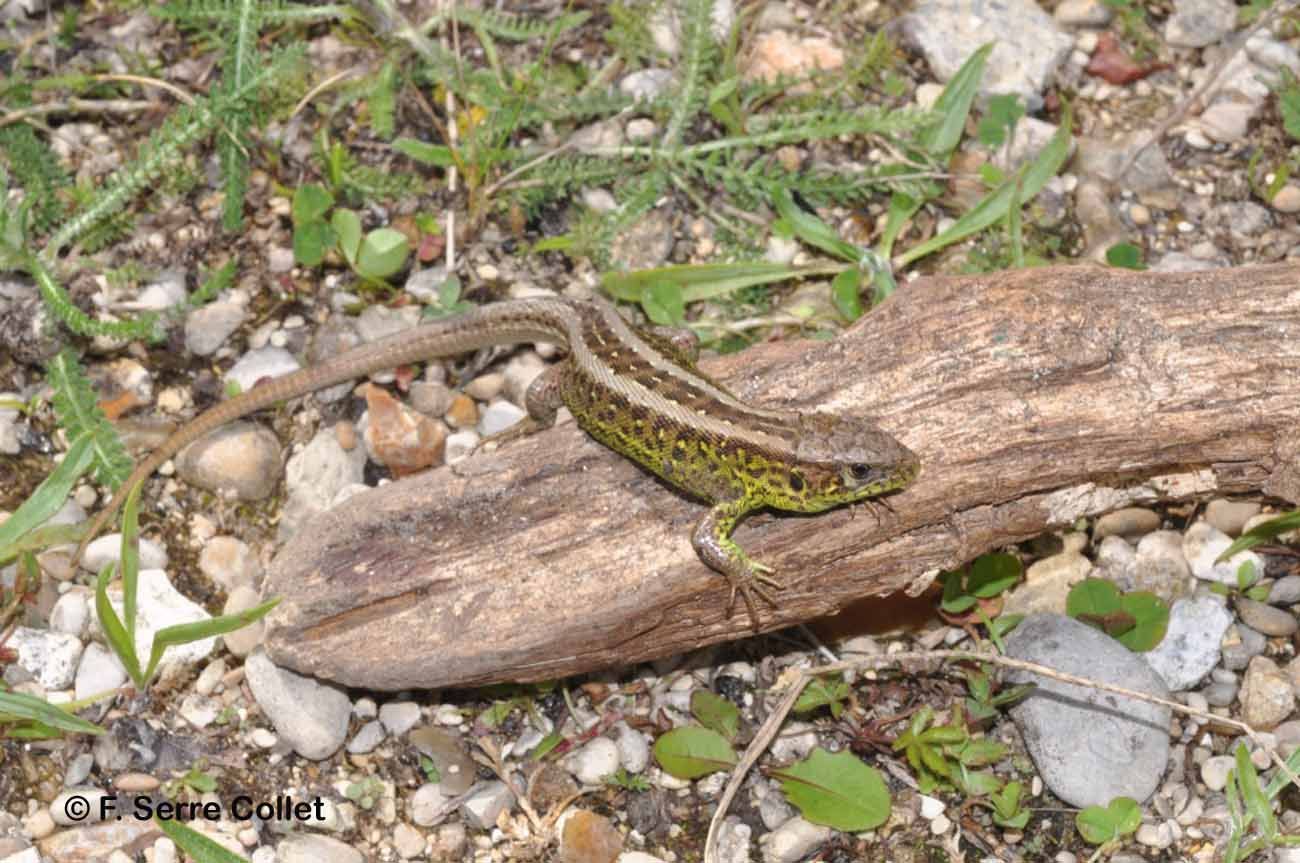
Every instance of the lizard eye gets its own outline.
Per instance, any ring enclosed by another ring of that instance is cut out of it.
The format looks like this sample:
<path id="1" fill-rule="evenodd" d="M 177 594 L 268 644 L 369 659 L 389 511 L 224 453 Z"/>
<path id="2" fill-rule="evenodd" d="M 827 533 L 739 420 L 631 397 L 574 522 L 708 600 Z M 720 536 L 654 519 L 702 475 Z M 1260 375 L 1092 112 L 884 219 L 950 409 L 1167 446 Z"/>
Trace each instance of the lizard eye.
<path id="1" fill-rule="evenodd" d="M 848 470 L 851 477 L 855 480 L 861 481 L 867 479 L 871 473 L 871 467 L 863 463 L 855 463 L 848 466 Z"/>

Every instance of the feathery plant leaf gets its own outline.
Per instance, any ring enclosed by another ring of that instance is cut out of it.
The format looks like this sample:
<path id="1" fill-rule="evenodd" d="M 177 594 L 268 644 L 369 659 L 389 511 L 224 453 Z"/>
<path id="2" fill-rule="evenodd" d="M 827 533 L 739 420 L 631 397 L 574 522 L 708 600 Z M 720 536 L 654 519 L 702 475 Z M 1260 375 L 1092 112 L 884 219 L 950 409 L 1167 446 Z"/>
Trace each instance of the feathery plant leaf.
<path id="1" fill-rule="evenodd" d="M 672 114 L 662 139 L 664 147 L 673 147 L 680 143 L 685 127 L 705 106 L 708 89 L 706 75 L 716 62 L 716 48 L 711 31 L 713 0 L 684 0 L 679 9 L 682 33 L 683 57 L 678 67 L 678 91 Z"/>
<path id="2" fill-rule="evenodd" d="M 97 482 L 115 489 L 129 476 L 132 466 L 119 437 L 99 407 L 90 384 L 71 350 L 67 347 L 50 361 L 46 368 L 47 380 L 53 388 L 52 403 L 61 426 L 72 439 L 88 438 L 93 454 L 94 475 Z"/>
<path id="3" fill-rule="evenodd" d="M 24 189 L 26 199 L 31 201 L 31 227 L 40 232 L 48 231 L 64 214 L 65 205 L 57 194 L 70 184 L 69 176 L 53 152 L 28 124 L 20 123 L 0 129 L 0 150 L 8 164 L 13 178 L 18 186 Z"/>
<path id="4" fill-rule="evenodd" d="M 553 39 L 561 33 L 577 28 L 591 16 L 588 12 L 572 12 L 562 14 L 551 20 L 529 17 L 523 15 L 493 10 L 473 9 L 456 4 L 445 17 L 441 16 L 425 27 L 426 32 L 448 20 L 454 20 L 495 37 L 509 41 L 525 41 L 541 37 Z"/>

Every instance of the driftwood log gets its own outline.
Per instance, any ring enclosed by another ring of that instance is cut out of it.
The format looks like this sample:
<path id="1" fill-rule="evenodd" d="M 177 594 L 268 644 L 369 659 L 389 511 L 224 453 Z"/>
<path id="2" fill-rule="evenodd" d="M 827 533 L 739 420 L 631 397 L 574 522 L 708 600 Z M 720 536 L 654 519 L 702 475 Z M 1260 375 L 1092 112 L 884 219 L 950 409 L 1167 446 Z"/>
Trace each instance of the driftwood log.
<path id="1" fill-rule="evenodd" d="M 742 525 L 735 536 L 753 557 L 774 566 L 787 584 L 779 607 L 764 614 L 765 630 L 828 615 L 865 596 L 924 590 L 939 570 L 958 566 L 979 554 L 1118 507 L 1213 494 L 1261 493 L 1287 502 L 1300 501 L 1300 266 L 1278 266 L 1170 274 L 1138 273 L 1081 266 L 917 280 L 833 343 L 777 342 L 703 364 L 745 399 L 871 414 L 923 458 L 922 476 L 875 514 L 840 510 L 813 517 L 759 515 Z M 277 556 L 265 592 L 284 599 L 269 619 L 268 648 L 275 662 L 343 684 L 386 690 L 543 679 L 664 656 L 753 633 L 743 608 L 726 617 L 726 582 L 696 559 L 688 535 L 704 509 L 594 442 L 570 422 L 488 453 L 365 493 L 309 523 Z"/>

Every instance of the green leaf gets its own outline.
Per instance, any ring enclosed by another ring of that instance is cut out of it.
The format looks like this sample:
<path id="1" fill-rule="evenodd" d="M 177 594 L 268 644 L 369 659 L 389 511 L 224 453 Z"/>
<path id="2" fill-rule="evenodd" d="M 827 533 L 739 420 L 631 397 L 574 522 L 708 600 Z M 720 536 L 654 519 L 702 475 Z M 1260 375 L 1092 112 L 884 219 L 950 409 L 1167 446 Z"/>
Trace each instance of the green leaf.
<path id="1" fill-rule="evenodd" d="M 1101 845 L 1118 840 L 1136 831 L 1141 823 L 1141 810 L 1136 801 L 1126 797 L 1118 797 L 1109 802 L 1109 807 L 1089 806 L 1076 815 L 1076 825 L 1085 840 L 1094 845 Z"/>
<path id="2" fill-rule="evenodd" d="M 393 148 L 415 161 L 443 168 L 451 167 L 456 163 L 451 148 L 444 145 L 436 145 L 409 138 L 399 138 L 393 144 Z"/>
<path id="3" fill-rule="evenodd" d="M 640 299 L 641 306 L 652 322 L 662 326 L 681 326 L 685 317 L 685 302 L 680 286 L 670 282 L 658 282 L 647 287 Z"/>
<path id="4" fill-rule="evenodd" d="M 1059 171 L 1069 154 L 1069 148 L 1072 138 L 1070 133 L 1072 114 L 1067 105 L 1062 114 L 1060 127 L 1034 160 L 985 197 L 944 231 L 900 256 L 898 263 L 901 268 L 939 249 L 962 240 L 991 226 L 1003 218 L 1010 206 L 1021 206 L 1036 196 L 1049 179 Z"/>
<path id="5" fill-rule="evenodd" d="M 990 42 L 973 52 L 947 84 L 931 110 L 937 115 L 937 121 L 919 136 L 920 145 L 932 156 L 945 159 L 954 151 L 960 141 L 973 103 L 978 95 L 987 60 L 996 43 Z"/>
<path id="6" fill-rule="evenodd" d="M 97 614 L 107 643 L 122 663 L 138 690 L 143 691 L 146 682 L 140 668 L 134 644 L 108 598 L 107 587 L 114 568 L 114 564 L 110 563 L 105 565 L 98 575 L 95 600 Z"/>
<path id="7" fill-rule="evenodd" d="M 311 267 L 319 266 L 336 240 L 336 235 L 330 225 L 322 220 L 300 223 L 293 229 L 292 240 L 295 261 L 300 265 Z"/>
<path id="8" fill-rule="evenodd" d="M 196 863 L 249 863 L 245 858 L 230 851 L 216 841 L 176 820 L 154 817 L 153 823 L 187 855 Z"/>
<path id="9" fill-rule="evenodd" d="M 306 184 L 297 188 L 294 193 L 291 206 L 291 220 L 296 228 L 311 222 L 322 221 L 325 215 L 334 204 L 333 195 L 324 187 L 318 184 Z"/>
<path id="10" fill-rule="evenodd" d="M 1102 618 L 1120 609 L 1120 593 L 1114 584 L 1103 579 L 1087 578 L 1078 583 L 1068 592 L 1066 608 L 1067 614 L 1071 617 L 1089 616 L 1097 618 Z"/>
<path id="11" fill-rule="evenodd" d="M 662 283 L 671 283 L 680 287 L 685 302 L 692 302 L 726 295 L 746 287 L 777 282 L 806 275 L 825 274 L 824 268 L 798 268 L 783 264 L 759 262 L 669 266 L 632 272 L 607 272 L 602 275 L 602 288 L 614 298 L 639 303 L 648 287 Z M 543 244 L 539 243 L 534 249 L 540 249 Z"/>
<path id="12" fill-rule="evenodd" d="M 121 534 L 120 557 L 119 569 L 122 577 L 123 595 L 123 621 L 127 637 L 131 644 L 135 644 L 139 563 L 138 542 L 138 504 L 143 484 L 139 482 L 129 492 L 123 510 L 123 525 Z"/>
<path id="13" fill-rule="evenodd" d="M 563 737 L 558 731 L 554 730 L 543 738 L 530 754 L 530 757 L 535 761 L 539 761 L 556 748 L 563 741 Z"/>
<path id="14" fill-rule="evenodd" d="M 1017 557 L 1008 553 L 992 553 L 979 556 L 972 564 L 970 576 L 967 582 L 967 589 L 975 596 L 982 599 L 987 599 L 997 596 L 1017 583 L 1022 573 L 1022 564 Z"/>
<path id="15" fill-rule="evenodd" d="M 88 433 L 80 436 L 73 442 L 65 456 L 55 468 L 9 518 L 0 524 L 0 557 L 4 556 L 19 539 L 48 520 L 62 507 L 74 485 L 89 468 L 94 457 L 92 436 Z"/>
<path id="16" fill-rule="evenodd" d="M 148 667 L 144 675 L 144 681 L 151 679 L 158 666 L 165 651 L 169 647 L 185 644 L 228 633 L 242 628 L 262 618 L 274 608 L 281 600 L 277 597 L 245 611 L 236 614 L 224 615 L 191 623 L 173 625 L 159 630 L 155 635 L 151 647 L 151 653 Z"/>
<path id="17" fill-rule="evenodd" d="M 1154 593 L 1143 591 L 1125 593 L 1121 598 L 1121 609 L 1134 619 L 1134 627 L 1118 637 L 1118 640 L 1132 651 L 1143 652 L 1151 650 L 1163 640 L 1168 627 L 1170 611 L 1168 606 Z"/>
<path id="18" fill-rule="evenodd" d="M 802 241 L 834 256 L 856 265 L 862 257 L 862 249 L 842 239 L 834 229 L 815 215 L 797 205 L 788 189 L 774 184 L 769 191 L 780 218 L 780 225 Z"/>
<path id="19" fill-rule="evenodd" d="M 779 779 L 786 796 L 808 821 L 847 832 L 870 830 L 886 822 L 890 813 L 890 797 L 879 772 L 848 752 L 832 754 L 818 747 L 806 759 L 787 768 L 772 771 L 773 777 Z"/>
<path id="20" fill-rule="evenodd" d="M 990 97 L 984 115 L 978 124 L 977 137 L 987 148 L 994 149 L 1002 146 L 1010 133 L 1025 113 L 1025 108 L 1018 96 L 1011 94 L 998 94 Z"/>
<path id="21" fill-rule="evenodd" d="M 700 727 L 683 727 L 669 731 L 659 737 L 653 748 L 656 759 L 662 768 L 672 776 L 683 779 L 693 779 L 730 768 L 736 764 L 736 756 L 727 740 L 715 731 Z"/>
<path id="22" fill-rule="evenodd" d="M 942 610 L 949 614 L 962 614 L 975 605 L 978 600 L 965 588 L 965 574 L 963 570 L 944 572 L 944 589 L 941 604 Z"/>
<path id="23" fill-rule="evenodd" d="M 740 720 L 739 709 L 729 701 L 707 690 L 697 689 L 692 692 L 690 701 L 691 713 L 704 727 L 716 731 L 729 741 L 734 740 L 739 730 Z"/>
<path id="24" fill-rule="evenodd" d="M 337 237 L 338 247 L 353 268 L 356 267 L 357 256 L 362 242 L 362 228 L 359 216 L 354 211 L 344 208 L 339 208 L 334 211 L 331 218 L 331 225 Z"/>
<path id="25" fill-rule="evenodd" d="M 833 718 L 838 719 L 843 709 L 843 702 L 849 697 L 849 685 L 842 678 L 815 678 L 806 687 L 797 700 L 793 708 L 795 713 L 808 713 L 825 706 L 829 707 Z"/>
<path id="26" fill-rule="evenodd" d="M 1110 246 L 1106 251 L 1106 261 L 1109 266 L 1134 270 L 1145 270 L 1148 266 L 1143 262 L 1142 249 L 1138 246 L 1127 241 Z"/>
<path id="27" fill-rule="evenodd" d="M 5 723 L 15 720 L 25 720 L 63 731 L 96 735 L 104 733 L 105 729 L 42 699 L 25 693 L 7 692 L 0 692 L 0 723 Z M 8 732 L 0 733 L 2 738 Z"/>
<path id="28" fill-rule="evenodd" d="M 410 245 L 404 234 L 392 228 L 381 228 L 368 233 L 362 242 L 358 252 L 355 267 L 358 273 L 370 279 L 383 280 L 397 273 L 403 268 L 410 253 Z"/>
<path id="29" fill-rule="evenodd" d="M 1277 831 L 1276 820 L 1270 803 L 1259 783 L 1259 777 L 1244 743 L 1239 743 L 1234 751 L 1235 765 L 1232 780 L 1237 784 L 1246 813 L 1254 823 L 1257 832 L 1265 836 L 1273 836 Z"/>
<path id="30" fill-rule="evenodd" d="M 970 767 L 986 766 L 995 763 L 1003 758 L 1008 750 L 1005 745 L 994 740 L 982 739 L 976 739 L 971 741 L 962 748 L 958 757 L 959 761 L 963 766 Z"/>
<path id="31" fill-rule="evenodd" d="M 963 766 L 959 766 L 957 770 L 953 771 L 953 782 L 962 793 L 971 796 L 986 796 L 994 793 L 1002 786 L 1002 781 L 996 775 L 989 771 L 972 771 Z"/>
<path id="32" fill-rule="evenodd" d="M 1239 553 L 1265 543 L 1286 532 L 1300 528 L 1300 509 L 1276 517 L 1260 524 L 1245 533 L 1235 541 L 1216 559 L 1216 563 L 1227 560 Z"/>
<path id="33" fill-rule="evenodd" d="M 863 315 L 863 310 L 859 291 L 862 273 L 855 265 L 847 268 L 834 278 L 831 285 L 831 297 L 836 309 L 846 320 L 853 321 Z"/>

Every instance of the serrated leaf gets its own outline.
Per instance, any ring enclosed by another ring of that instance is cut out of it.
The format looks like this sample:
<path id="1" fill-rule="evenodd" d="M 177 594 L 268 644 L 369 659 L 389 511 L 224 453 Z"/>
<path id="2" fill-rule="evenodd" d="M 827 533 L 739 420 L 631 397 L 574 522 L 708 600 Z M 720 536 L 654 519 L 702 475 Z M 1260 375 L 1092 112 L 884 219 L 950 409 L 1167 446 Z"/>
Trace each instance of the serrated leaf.
<path id="1" fill-rule="evenodd" d="M 848 832 L 870 830 L 886 822 L 890 813 L 890 800 L 887 788 L 879 773 L 848 752 L 830 754 L 819 747 L 813 750 L 806 759 L 787 768 L 772 771 L 792 805 L 796 806 L 807 821 Z"/>
<path id="2" fill-rule="evenodd" d="M 728 740 L 734 740 L 739 730 L 740 714 L 736 706 L 729 701 L 705 689 L 696 689 L 691 693 L 690 706 L 692 715 L 706 728 L 716 731 Z"/>
<path id="3" fill-rule="evenodd" d="M 672 776 L 683 779 L 695 779 L 718 771 L 730 769 L 736 762 L 736 756 L 727 740 L 716 731 L 700 727 L 685 727 L 671 730 L 660 736 L 653 748 L 656 759 L 662 768 Z"/>

